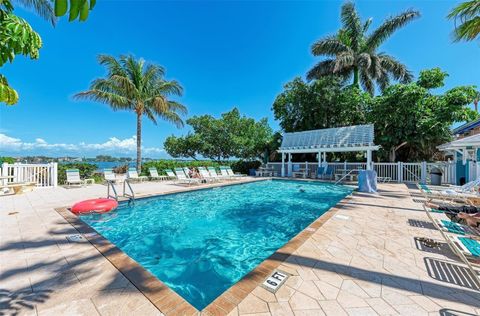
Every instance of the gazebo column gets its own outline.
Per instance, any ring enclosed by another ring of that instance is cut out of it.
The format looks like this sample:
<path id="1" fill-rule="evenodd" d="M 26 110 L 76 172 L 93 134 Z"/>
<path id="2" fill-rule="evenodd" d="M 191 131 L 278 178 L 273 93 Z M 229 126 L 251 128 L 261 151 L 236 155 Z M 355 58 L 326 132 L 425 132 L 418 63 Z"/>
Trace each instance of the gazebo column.
<path id="1" fill-rule="evenodd" d="M 367 170 L 372 170 L 372 150 L 368 149 L 367 152 Z"/>
<path id="2" fill-rule="evenodd" d="M 288 153 L 288 169 L 287 176 L 290 177 L 291 177 L 292 173 L 292 154 L 290 153 Z"/>
<path id="3" fill-rule="evenodd" d="M 281 177 L 285 177 L 285 153 L 282 152 L 282 160 L 281 173 Z"/>

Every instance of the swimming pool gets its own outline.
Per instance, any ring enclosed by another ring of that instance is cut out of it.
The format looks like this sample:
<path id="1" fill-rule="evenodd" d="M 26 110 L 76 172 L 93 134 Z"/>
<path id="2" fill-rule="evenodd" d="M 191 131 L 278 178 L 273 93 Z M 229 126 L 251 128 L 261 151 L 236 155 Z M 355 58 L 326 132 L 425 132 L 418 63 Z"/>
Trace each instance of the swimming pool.
<path id="1" fill-rule="evenodd" d="M 124 207 L 110 213 L 103 214 L 81 215 L 81 219 L 114 244 L 200 311 L 205 307 L 321 215 L 351 192 L 351 188 L 324 183 L 276 180 L 264 180 L 255 182 L 148 198 L 139 200 L 132 206 Z"/>

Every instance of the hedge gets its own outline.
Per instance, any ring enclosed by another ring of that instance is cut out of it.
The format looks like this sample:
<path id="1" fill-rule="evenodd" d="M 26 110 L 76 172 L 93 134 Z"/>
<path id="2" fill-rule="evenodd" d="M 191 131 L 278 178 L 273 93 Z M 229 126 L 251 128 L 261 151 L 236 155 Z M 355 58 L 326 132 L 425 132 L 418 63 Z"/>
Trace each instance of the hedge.
<path id="1" fill-rule="evenodd" d="M 79 171 L 81 179 L 90 178 L 95 178 L 96 182 L 97 182 L 101 179 L 96 179 L 98 178 L 94 176 L 94 173 L 97 168 L 97 166 L 93 164 L 85 163 L 67 163 L 65 164 L 58 164 L 58 183 L 61 184 L 65 184 L 66 180 L 66 170 L 69 169 L 79 169 Z"/>

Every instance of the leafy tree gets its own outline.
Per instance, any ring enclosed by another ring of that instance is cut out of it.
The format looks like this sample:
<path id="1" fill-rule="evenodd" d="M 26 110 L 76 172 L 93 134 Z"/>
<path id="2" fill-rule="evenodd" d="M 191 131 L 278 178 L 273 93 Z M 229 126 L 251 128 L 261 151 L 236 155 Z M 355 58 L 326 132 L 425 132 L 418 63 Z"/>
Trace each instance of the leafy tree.
<path id="1" fill-rule="evenodd" d="M 370 94 L 361 91 L 358 87 L 344 87 L 341 78 L 334 76 L 322 77 L 309 83 L 307 83 L 300 78 L 296 78 L 285 85 L 284 90 L 275 100 L 272 107 L 275 118 L 280 121 L 280 125 L 284 131 L 290 132 L 362 124 L 366 122 L 366 111 L 368 110 L 371 99 Z"/>
<path id="2" fill-rule="evenodd" d="M 369 121 L 375 124 L 375 140 L 377 144 L 381 145 L 382 149 L 379 153 L 380 157 L 388 158 L 392 162 L 398 159 L 402 161 L 421 160 L 429 160 L 436 151 L 436 146 L 451 140 L 450 126 L 455 122 L 472 120 L 477 117 L 477 113 L 467 107 L 472 103 L 477 93 L 474 86 L 466 86 L 456 87 L 447 91 L 441 95 L 433 95 L 430 89 L 444 86 L 444 79 L 448 74 L 435 67 L 435 69 L 421 71 L 418 82 L 407 84 L 397 84 L 387 88 L 381 96 L 376 97 L 369 112 Z"/>
<path id="3" fill-rule="evenodd" d="M 190 158 L 197 161 L 197 153 L 201 150 L 202 142 L 198 135 L 188 133 L 186 136 L 182 137 L 168 136 L 164 143 L 164 149 L 174 158 Z"/>
<path id="4" fill-rule="evenodd" d="M 372 18 L 362 22 L 352 2 L 346 2 L 341 9 L 341 17 L 342 27 L 337 34 L 325 37 L 314 43 L 311 49 L 313 56 L 327 56 L 327 59 L 322 60 L 309 71 L 306 77 L 310 80 L 321 78 L 322 76 L 335 74 L 345 80 L 349 80 L 353 76 L 353 86 L 359 87 L 360 85 L 368 92 L 373 95 L 375 82 L 383 91 L 389 84 L 391 79 L 399 80 L 403 83 L 411 82 L 412 78 L 410 71 L 405 66 L 392 56 L 382 52 L 377 52 L 381 44 L 383 43 L 399 29 L 420 15 L 418 11 L 408 10 L 396 16 L 386 19 L 383 24 L 371 33 L 367 34 Z"/>
<path id="5" fill-rule="evenodd" d="M 455 29 L 453 35 L 455 41 L 459 41 L 463 40 L 467 41 L 471 41 L 475 39 L 479 36 L 480 32 L 480 0 L 472 0 L 465 2 L 461 3 L 457 6 L 449 13 L 448 18 L 460 23 Z"/>
<path id="6" fill-rule="evenodd" d="M 8 62 L 12 63 L 16 55 L 23 55 L 36 60 L 39 56 L 39 51 L 42 46 L 42 42 L 40 37 L 25 20 L 17 16 L 13 13 L 14 9 L 13 3 L 35 11 L 38 15 L 48 21 L 54 26 L 58 16 L 64 15 L 67 11 L 68 5 L 66 0 L 57 0 L 53 1 L 47 0 L 0 0 L 0 67 Z M 89 11 L 95 4 L 96 0 L 70 0 L 69 13 L 69 20 L 72 21 L 78 18 L 81 22 L 87 19 Z M 12 105 L 18 103 L 18 93 L 9 85 L 6 77 L 0 74 L 0 103 L 4 103 L 8 105 Z"/>
<path id="7" fill-rule="evenodd" d="M 74 98 L 100 102 L 109 105 L 114 111 L 121 110 L 135 111 L 137 118 L 137 170 L 141 172 L 141 143 L 142 117 L 145 116 L 157 125 L 157 117 L 174 124 L 178 127 L 183 127 L 183 121 L 181 116 L 187 113 L 186 107 L 178 102 L 169 99 L 170 96 L 182 96 L 182 88 L 178 82 L 165 80 L 164 75 L 165 71 L 161 66 L 145 62 L 143 59 L 136 59 L 131 55 L 124 55 L 117 59 L 115 57 L 107 55 L 99 55 L 98 62 L 107 69 L 107 73 L 106 77 L 97 79 L 92 82 L 89 90 L 76 94 Z"/>
<path id="8" fill-rule="evenodd" d="M 216 161 L 220 161 L 234 157 L 252 160 L 260 157 L 268 147 L 272 137 L 272 131 L 266 119 L 262 119 L 258 121 L 241 115 L 236 107 L 232 111 L 222 114 L 220 118 L 215 118 L 209 115 L 195 116 L 187 120 L 187 124 L 192 127 L 193 132 L 183 137 L 169 136 L 164 145 L 166 151 L 173 157 L 184 157 L 196 159 L 199 155 Z"/>

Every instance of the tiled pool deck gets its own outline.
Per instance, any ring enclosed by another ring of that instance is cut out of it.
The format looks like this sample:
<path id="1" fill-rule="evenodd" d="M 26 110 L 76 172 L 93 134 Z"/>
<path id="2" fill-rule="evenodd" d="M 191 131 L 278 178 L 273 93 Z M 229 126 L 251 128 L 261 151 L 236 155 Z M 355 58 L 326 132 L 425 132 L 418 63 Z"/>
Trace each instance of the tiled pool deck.
<path id="1" fill-rule="evenodd" d="M 274 265 L 292 275 L 275 295 L 258 286 L 262 278 L 254 275 L 212 304 L 203 314 L 224 315 L 456 315 L 480 315 L 480 293 L 466 270 L 448 248 L 426 216 L 410 190 L 404 184 L 380 184 L 380 195 L 356 193 L 340 207 L 326 214 L 290 244 L 283 248 L 262 267 L 258 271 L 267 273 Z M 160 295 L 156 300 L 147 292 L 158 284 L 145 279 L 143 294 L 128 280 L 143 277 L 134 269 L 121 272 L 89 242 L 71 243 L 65 237 L 79 232 L 54 208 L 70 205 L 77 200 L 106 196 L 106 186 L 95 185 L 85 188 L 72 188 L 39 189 L 22 195 L 0 197 L 0 315 L 160 315 L 159 304 L 165 305 L 166 314 L 181 315 L 195 313 L 180 300 L 164 301 Z M 137 196 L 170 192 L 186 189 L 167 183 L 141 183 L 133 185 Z M 417 241 L 417 237 L 430 237 L 442 242 L 440 249 L 427 248 Z"/>

